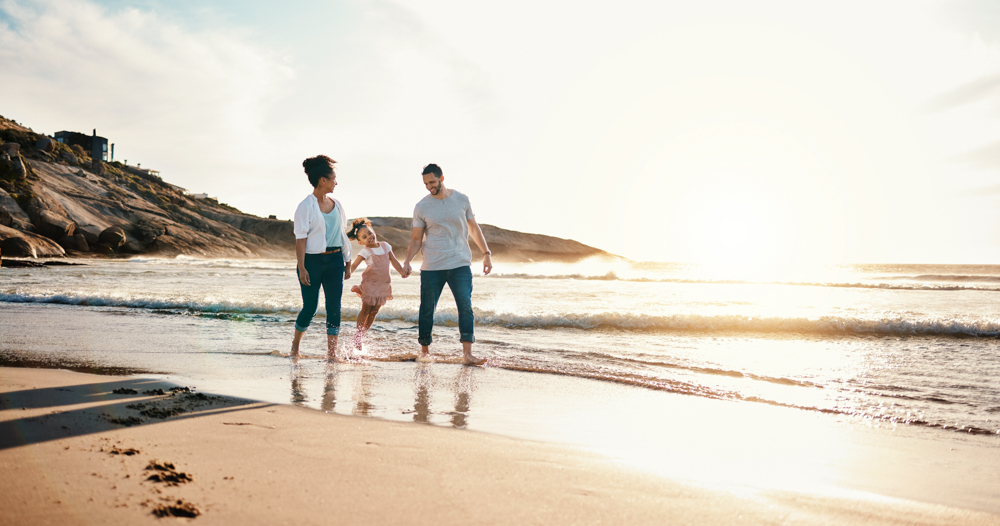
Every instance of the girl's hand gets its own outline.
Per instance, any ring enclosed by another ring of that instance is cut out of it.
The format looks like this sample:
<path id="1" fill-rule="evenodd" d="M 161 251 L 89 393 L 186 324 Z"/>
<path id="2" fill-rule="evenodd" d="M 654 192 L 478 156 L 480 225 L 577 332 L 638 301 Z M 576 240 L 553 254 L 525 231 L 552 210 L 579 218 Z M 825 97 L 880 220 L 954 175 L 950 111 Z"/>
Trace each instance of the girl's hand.
<path id="1" fill-rule="evenodd" d="M 311 284 L 308 272 L 307 271 L 304 266 L 298 268 L 299 280 L 302 284 L 306 286 L 310 286 Z"/>

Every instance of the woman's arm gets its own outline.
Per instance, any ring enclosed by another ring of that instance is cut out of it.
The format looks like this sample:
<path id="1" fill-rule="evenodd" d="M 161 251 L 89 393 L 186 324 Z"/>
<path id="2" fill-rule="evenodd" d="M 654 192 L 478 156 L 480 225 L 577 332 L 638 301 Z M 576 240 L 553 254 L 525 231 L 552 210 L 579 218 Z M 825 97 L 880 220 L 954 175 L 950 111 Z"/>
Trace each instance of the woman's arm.
<path id="1" fill-rule="evenodd" d="M 300 239 L 296 239 L 296 250 L 297 266 L 299 275 L 299 279 L 302 284 L 307 286 L 311 285 L 308 272 L 306 270 L 304 265 L 306 245 L 307 239 L 304 238 Z"/>

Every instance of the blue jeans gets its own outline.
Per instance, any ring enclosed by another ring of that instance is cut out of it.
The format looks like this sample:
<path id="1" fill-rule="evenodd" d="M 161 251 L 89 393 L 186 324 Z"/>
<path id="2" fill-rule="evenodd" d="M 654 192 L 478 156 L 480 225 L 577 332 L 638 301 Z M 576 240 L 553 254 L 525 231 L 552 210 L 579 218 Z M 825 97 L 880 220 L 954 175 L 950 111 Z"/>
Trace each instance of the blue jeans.
<path id="1" fill-rule="evenodd" d="M 321 285 L 324 291 L 327 321 L 326 326 L 328 335 L 339 335 L 341 316 L 341 301 L 343 290 L 345 264 L 341 251 L 330 254 L 305 254 L 304 265 L 309 277 L 311 285 L 307 286 L 299 282 L 303 301 L 303 307 L 296 320 L 295 329 L 301 332 L 305 332 L 317 310 L 320 289 Z"/>
<path id="2" fill-rule="evenodd" d="M 471 301 L 473 287 L 471 270 L 470 265 L 449 270 L 421 271 L 420 276 L 421 298 L 419 311 L 418 332 L 418 343 L 423 346 L 430 345 L 432 341 L 431 335 L 434 321 L 434 315 L 438 301 L 445 285 L 447 283 L 455 299 L 459 318 L 460 342 L 475 342 L 474 331 L 474 316 Z"/>

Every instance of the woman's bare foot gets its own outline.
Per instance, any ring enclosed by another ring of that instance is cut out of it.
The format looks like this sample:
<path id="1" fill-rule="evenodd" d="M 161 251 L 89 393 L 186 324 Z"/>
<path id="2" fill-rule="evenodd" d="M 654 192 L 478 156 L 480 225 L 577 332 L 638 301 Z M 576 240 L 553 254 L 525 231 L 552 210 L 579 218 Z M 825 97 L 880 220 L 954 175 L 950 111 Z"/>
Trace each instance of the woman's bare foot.
<path id="1" fill-rule="evenodd" d="M 334 335 L 328 335 L 328 341 L 326 359 L 329 361 L 337 361 L 338 336 Z"/>
<path id="2" fill-rule="evenodd" d="M 298 360 L 300 357 L 300 350 L 299 352 L 300 343 L 304 333 L 295 329 L 290 354 L 289 356 L 294 360 Z"/>

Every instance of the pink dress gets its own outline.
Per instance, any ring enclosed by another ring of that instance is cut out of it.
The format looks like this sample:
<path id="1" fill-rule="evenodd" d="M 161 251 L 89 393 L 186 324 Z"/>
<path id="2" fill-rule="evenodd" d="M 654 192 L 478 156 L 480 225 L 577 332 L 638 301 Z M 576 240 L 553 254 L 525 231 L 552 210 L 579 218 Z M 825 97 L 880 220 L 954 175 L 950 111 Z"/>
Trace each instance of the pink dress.
<path id="1" fill-rule="evenodd" d="M 391 265 L 390 260 L 391 246 L 384 242 L 378 242 L 383 254 L 378 254 L 372 249 L 366 247 L 361 250 L 359 254 L 365 257 L 367 264 L 366 270 L 363 272 L 361 284 L 352 287 L 351 291 L 357 293 L 362 300 L 364 304 L 375 306 L 385 305 L 386 301 L 392 299 L 389 270 Z"/>

